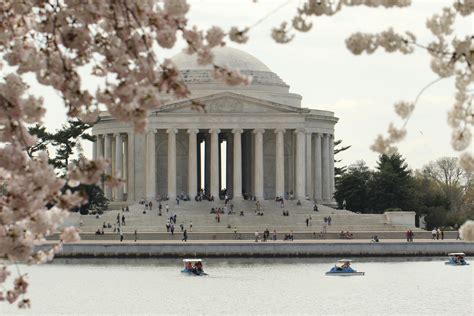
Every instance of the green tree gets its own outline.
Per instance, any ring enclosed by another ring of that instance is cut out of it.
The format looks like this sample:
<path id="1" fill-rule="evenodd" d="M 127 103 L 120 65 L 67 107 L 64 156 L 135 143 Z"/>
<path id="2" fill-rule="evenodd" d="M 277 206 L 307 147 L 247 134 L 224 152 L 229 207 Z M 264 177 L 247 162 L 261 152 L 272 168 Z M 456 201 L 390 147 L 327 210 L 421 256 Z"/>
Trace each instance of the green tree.
<path id="1" fill-rule="evenodd" d="M 366 165 L 364 161 L 360 161 L 355 164 L 348 167 L 348 170 L 342 174 L 336 184 L 336 190 L 334 196 L 339 206 L 343 208 L 344 200 L 346 209 L 358 212 L 366 212 L 369 208 L 368 201 L 369 203 L 368 194 L 368 183 L 371 179 L 372 173 Z"/>
<path id="2" fill-rule="evenodd" d="M 370 207 L 373 212 L 380 213 L 387 209 L 398 208 L 402 210 L 414 210 L 415 207 L 414 184 L 413 178 L 407 164 L 400 154 L 397 153 L 389 156 L 385 154 L 380 155 L 377 164 L 376 171 L 368 185 L 368 194 L 370 201 Z"/>
<path id="3" fill-rule="evenodd" d="M 42 126 L 38 124 L 28 128 L 28 130 L 30 134 L 35 136 L 37 140 L 35 145 L 34 143 L 34 145 L 27 148 L 27 153 L 30 158 L 32 158 L 36 152 L 41 151 L 47 151 L 48 147 L 52 140 L 52 134 L 48 132 L 47 131 L 45 126 Z"/>
<path id="4" fill-rule="evenodd" d="M 78 145 L 81 140 L 94 141 L 95 137 L 86 132 L 93 126 L 77 120 L 72 121 L 68 121 L 68 123 L 62 126 L 62 128 L 53 134 L 51 138 L 51 143 L 55 148 L 55 156 L 51 160 L 55 168 L 59 171 L 61 176 L 65 176 L 67 169 L 72 157 L 73 156 Z"/>
<path id="5" fill-rule="evenodd" d="M 335 178 L 335 182 L 337 183 L 342 175 L 346 172 L 347 168 L 348 167 L 344 166 L 340 167 L 336 165 L 342 161 L 341 159 L 334 159 L 335 166 L 334 170 Z M 338 154 L 351 148 L 351 145 L 346 146 L 342 145 L 342 140 L 336 140 L 334 143 L 334 157 Z"/>
<path id="6" fill-rule="evenodd" d="M 36 144 L 27 149 L 28 154 L 31 158 L 37 151 L 44 151 L 50 148 L 54 152 L 53 156 L 49 158 L 50 163 L 54 166 L 60 176 L 66 179 L 68 165 L 77 163 L 78 160 L 74 158 L 78 153 L 81 159 L 81 151 L 80 140 L 90 141 L 94 141 L 95 137 L 87 133 L 92 126 L 77 120 L 69 121 L 58 130 L 52 133 L 47 132 L 45 127 L 37 125 L 29 128 L 30 134 L 35 135 L 37 139 Z M 69 190 L 72 192 L 79 192 L 85 196 L 87 196 L 88 204 L 83 205 L 79 208 L 74 210 L 86 214 L 89 209 L 103 209 L 107 207 L 108 201 L 104 194 L 103 190 L 99 186 L 93 185 L 80 185 L 76 187 L 70 187 L 66 184 L 62 190 L 64 191 Z"/>

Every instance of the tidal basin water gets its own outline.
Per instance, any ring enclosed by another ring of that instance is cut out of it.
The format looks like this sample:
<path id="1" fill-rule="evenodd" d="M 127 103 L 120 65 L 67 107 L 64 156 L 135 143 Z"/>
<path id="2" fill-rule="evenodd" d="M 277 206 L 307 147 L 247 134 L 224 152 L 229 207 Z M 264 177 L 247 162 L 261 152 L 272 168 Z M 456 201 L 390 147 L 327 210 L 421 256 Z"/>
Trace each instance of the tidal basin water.
<path id="1" fill-rule="evenodd" d="M 382 315 L 386 314 L 405 315 L 474 315 L 473 266 L 445 266 L 443 258 L 423 258 L 415 260 L 404 258 L 361 258 L 354 261 L 353 265 L 357 270 L 366 272 L 366 276 L 338 277 L 324 275 L 337 259 L 288 259 L 277 258 L 273 259 L 205 259 L 205 269 L 211 275 L 203 277 L 186 276 L 180 273 L 181 259 L 129 259 L 57 260 L 44 266 L 21 267 L 21 271 L 28 273 L 31 285 L 28 297 L 32 299 L 32 309 L 24 311 L 4 303 L 0 304 L 0 315 L 22 314 L 29 315 L 54 315 L 58 314 L 91 315 L 101 314 L 114 315 L 183 314 L 189 315 L 204 314 L 281 314 L 290 315 L 309 314 Z"/>

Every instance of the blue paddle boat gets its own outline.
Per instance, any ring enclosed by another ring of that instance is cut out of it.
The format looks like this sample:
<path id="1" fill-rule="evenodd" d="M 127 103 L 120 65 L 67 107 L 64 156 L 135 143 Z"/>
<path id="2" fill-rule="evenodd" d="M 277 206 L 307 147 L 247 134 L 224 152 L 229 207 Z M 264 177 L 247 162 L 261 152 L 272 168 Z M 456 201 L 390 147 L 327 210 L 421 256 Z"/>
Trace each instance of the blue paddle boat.
<path id="1" fill-rule="evenodd" d="M 346 259 L 340 259 L 330 271 L 326 272 L 326 275 L 341 276 L 358 276 L 365 275 L 365 272 L 359 272 L 351 267 L 351 264 L 352 260 Z"/>
<path id="2" fill-rule="evenodd" d="M 469 265 L 469 264 L 465 259 L 465 254 L 463 253 L 449 253 L 448 256 L 449 256 L 449 260 L 444 264 L 448 265 L 452 265 L 456 266 Z"/>
<path id="3" fill-rule="evenodd" d="M 184 268 L 180 271 L 183 273 L 193 276 L 203 276 L 208 274 L 204 272 L 203 267 L 202 260 L 200 259 L 183 259 Z"/>

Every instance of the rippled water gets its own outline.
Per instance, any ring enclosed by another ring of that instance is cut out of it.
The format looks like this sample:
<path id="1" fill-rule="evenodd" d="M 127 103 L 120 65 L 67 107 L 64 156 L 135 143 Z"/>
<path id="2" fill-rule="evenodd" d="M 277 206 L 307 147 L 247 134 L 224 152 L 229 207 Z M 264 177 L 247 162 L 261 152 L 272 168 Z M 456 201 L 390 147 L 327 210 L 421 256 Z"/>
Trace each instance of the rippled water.
<path id="1" fill-rule="evenodd" d="M 324 276 L 325 272 L 332 266 L 334 259 L 258 259 L 247 260 L 213 259 L 206 260 L 206 271 L 211 275 L 204 277 L 185 276 L 180 273 L 181 260 L 138 259 L 134 260 L 58 260 L 45 266 L 22 267 L 22 272 L 27 272 L 31 281 L 30 296 L 33 304 L 32 309 L 26 312 L 0 303 L 0 315 L 21 314 L 35 315 L 46 314 L 111 314 L 115 315 L 144 314 L 318 314 L 375 315 L 391 314 L 474 315 L 473 289 L 473 266 L 456 267 L 445 266 L 442 258 L 411 261 L 404 259 L 363 259 L 354 262 L 353 266 L 360 271 L 366 271 L 366 276 L 342 277 Z"/>

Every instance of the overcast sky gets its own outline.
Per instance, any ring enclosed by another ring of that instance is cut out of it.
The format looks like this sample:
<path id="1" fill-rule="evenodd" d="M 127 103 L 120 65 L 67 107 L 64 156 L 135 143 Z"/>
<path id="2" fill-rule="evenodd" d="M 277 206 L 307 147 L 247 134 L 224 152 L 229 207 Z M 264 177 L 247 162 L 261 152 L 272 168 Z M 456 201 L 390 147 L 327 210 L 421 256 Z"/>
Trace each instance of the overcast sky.
<path id="1" fill-rule="evenodd" d="M 244 50 L 258 58 L 290 85 L 290 90 L 303 96 L 302 106 L 310 108 L 333 111 L 340 120 L 336 127 L 336 138 L 353 147 L 340 155 L 344 164 L 350 164 L 362 159 L 373 167 L 378 155 L 369 149 L 377 134 L 386 131 L 389 122 L 401 123 L 393 111 L 393 104 L 400 100 L 413 100 L 423 87 L 436 78 L 429 65 L 430 60 L 426 52 L 420 51 L 410 55 L 378 53 L 369 56 L 354 56 L 345 48 L 344 39 L 356 31 L 378 32 L 392 26 L 399 32 L 407 30 L 414 32 L 422 43 L 428 43 L 432 38 L 425 26 L 425 20 L 434 13 L 440 12 L 444 4 L 451 2 L 440 0 L 414 0 L 412 7 L 405 9 L 389 9 L 349 8 L 333 17 L 323 17 L 313 20 L 313 29 L 308 33 L 298 33 L 291 43 L 284 45 L 275 43 L 270 37 L 271 28 L 292 17 L 299 1 L 294 0 L 251 30 L 250 41 L 244 45 L 229 43 L 234 47 Z M 446 122 L 446 114 L 454 99 L 453 80 L 447 79 L 433 86 L 423 95 L 408 125 L 408 135 L 399 148 L 400 153 L 405 156 L 411 168 L 419 168 L 426 163 L 439 157 L 458 155 L 450 146 L 450 130 Z M 227 30 L 233 25 L 244 26 L 251 25 L 288 0 L 259 0 L 256 4 L 251 0 L 191 0 L 190 24 L 205 28 L 216 24 Z M 65 121 L 64 108 L 51 89 L 35 88 L 36 93 L 46 96 L 48 113 L 45 122 L 48 127 L 53 129 L 58 127 Z M 464 19 L 457 23 L 457 34 L 470 34 L 474 27 L 472 20 Z M 170 57 L 181 50 L 182 45 L 172 50 L 163 50 L 162 56 Z"/>

